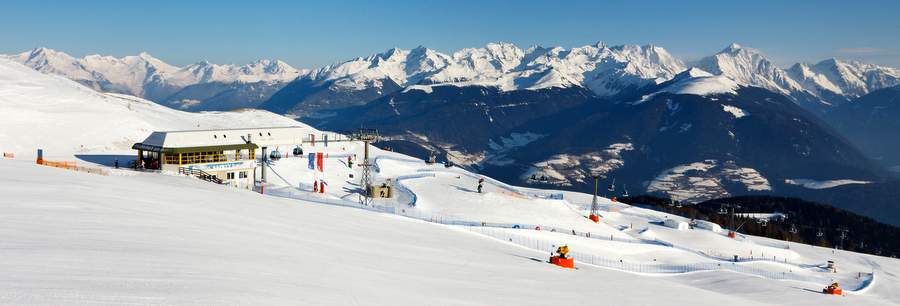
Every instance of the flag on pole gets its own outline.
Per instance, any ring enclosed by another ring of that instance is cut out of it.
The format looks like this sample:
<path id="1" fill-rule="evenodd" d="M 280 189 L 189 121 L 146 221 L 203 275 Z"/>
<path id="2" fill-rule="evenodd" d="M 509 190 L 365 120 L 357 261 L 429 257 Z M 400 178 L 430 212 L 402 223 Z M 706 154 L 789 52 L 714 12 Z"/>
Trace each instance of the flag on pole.
<path id="1" fill-rule="evenodd" d="M 323 165 L 324 158 L 323 153 L 319 152 L 320 153 L 316 153 L 316 161 L 318 169 L 320 172 L 324 172 Z"/>
<path id="2" fill-rule="evenodd" d="M 311 170 L 315 170 L 316 153 L 309 153 L 308 156 L 308 168 Z"/>

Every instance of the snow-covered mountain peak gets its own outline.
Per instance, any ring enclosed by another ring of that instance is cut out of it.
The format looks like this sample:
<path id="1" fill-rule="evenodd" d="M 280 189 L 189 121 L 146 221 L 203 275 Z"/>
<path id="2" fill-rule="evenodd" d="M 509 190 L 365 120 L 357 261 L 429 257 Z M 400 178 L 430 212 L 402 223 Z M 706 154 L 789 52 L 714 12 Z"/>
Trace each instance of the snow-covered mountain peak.
<path id="1" fill-rule="evenodd" d="M 736 52 L 740 50 L 744 49 L 743 46 L 735 42 L 734 42 L 724 49 L 723 50 L 722 52 Z"/>
<path id="2" fill-rule="evenodd" d="M 715 55 L 704 58 L 697 63 L 698 67 L 713 74 L 726 76 L 741 84 L 760 87 L 786 95 L 803 90 L 799 84 L 788 76 L 786 72 L 770 61 L 763 53 L 756 49 L 744 47 L 738 44 L 733 43 Z"/>
<path id="3" fill-rule="evenodd" d="M 844 99 L 856 98 L 878 89 L 900 85 L 900 70 L 893 68 L 862 63 L 855 61 L 843 61 L 835 58 L 831 58 L 819 62 L 813 65 L 802 63 L 795 64 L 788 71 L 791 77 L 795 79 L 806 90 L 820 97 L 831 97 L 838 96 Z"/>

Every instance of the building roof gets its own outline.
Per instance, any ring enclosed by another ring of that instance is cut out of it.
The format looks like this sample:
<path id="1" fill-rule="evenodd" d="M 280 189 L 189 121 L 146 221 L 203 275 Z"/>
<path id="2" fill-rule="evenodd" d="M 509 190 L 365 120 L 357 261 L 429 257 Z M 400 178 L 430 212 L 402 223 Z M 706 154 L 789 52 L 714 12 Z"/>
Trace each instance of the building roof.
<path id="1" fill-rule="evenodd" d="M 168 148 L 151 145 L 147 145 L 142 143 L 135 143 L 131 149 L 153 152 L 158 152 L 167 154 L 200 152 L 223 151 L 233 150 L 252 149 L 258 149 L 257 145 L 252 143 L 240 144 L 217 145 L 213 146 L 180 147 L 178 148 Z"/>
<path id="2" fill-rule="evenodd" d="M 311 134 L 316 134 L 320 132 L 308 127 L 275 127 L 206 130 L 166 131 L 154 132 L 143 141 L 134 145 L 135 150 L 139 147 L 148 148 L 157 148 L 161 150 L 167 148 L 182 148 L 245 145 L 249 137 L 250 142 L 259 146 L 271 146 L 299 144 Z"/>

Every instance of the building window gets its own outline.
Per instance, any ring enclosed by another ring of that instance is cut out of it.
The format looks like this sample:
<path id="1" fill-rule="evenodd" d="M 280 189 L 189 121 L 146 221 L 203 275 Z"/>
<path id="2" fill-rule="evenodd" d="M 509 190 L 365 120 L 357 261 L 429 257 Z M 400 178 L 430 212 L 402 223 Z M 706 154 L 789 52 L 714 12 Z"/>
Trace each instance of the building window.
<path id="1" fill-rule="evenodd" d="M 247 172 L 248 171 L 242 171 L 240 172 L 239 173 L 239 178 L 243 179 L 248 177 Z"/>
<path id="2" fill-rule="evenodd" d="M 229 180 L 233 180 L 234 178 L 234 172 L 229 172 L 226 174 L 226 178 Z"/>

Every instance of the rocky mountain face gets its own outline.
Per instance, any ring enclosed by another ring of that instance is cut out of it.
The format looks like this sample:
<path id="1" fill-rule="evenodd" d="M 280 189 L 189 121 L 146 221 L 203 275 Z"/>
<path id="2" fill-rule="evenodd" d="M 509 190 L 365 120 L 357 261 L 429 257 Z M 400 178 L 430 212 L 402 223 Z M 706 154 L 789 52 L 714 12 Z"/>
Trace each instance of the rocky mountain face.
<path id="1" fill-rule="evenodd" d="M 218 65 L 205 62 L 201 62 L 182 67 L 172 66 L 146 53 L 118 58 L 110 56 L 90 55 L 80 58 L 75 58 L 65 53 L 45 48 L 39 48 L 30 51 L 5 57 L 45 73 L 63 76 L 100 91 L 127 94 L 145 98 L 172 107 L 187 110 L 226 110 L 236 108 L 254 107 L 266 100 L 276 91 L 289 82 L 306 72 L 292 67 L 281 61 L 262 60 L 244 65 Z"/>
<path id="2" fill-rule="evenodd" d="M 900 126 L 900 86 L 877 90 L 837 107 L 825 115 L 828 121 L 849 140 L 864 152 L 887 168 L 896 175 L 900 175 Z"/>
<path id="3" fill-rule="evenodd" d="M 598 174 L 617 180 L 619 194 L 624 184 L 631 192 L 663 194 L 680 200 L 697 201 L 730 195 L 776 192 L 792 179 L 834 180 L 839 179 L 876 180 L 884 173 L 879 168 L 820 119 L 785 96 L 760 88 L 742 86 L 733 80 L 692 68 L 666 82 L 649 87 L 635 100 L 614 100 L 597 97 L 592 91 L 579 87 L 506 92 L 487 87 L 432 86 L 430 91 L 410 89 L 387 95 L 365 105 L 336 111 L 334 115 L 317 119 L 314 124 L 330 129 L 363 126 L 377 128 L 394 140 L 388 144 L 420 155 L 430 150 L 438 152 L 442 159 L 473 168 L 511 183 L 582 190 L 589 184 L 591 175 Z"/>

